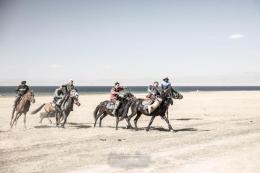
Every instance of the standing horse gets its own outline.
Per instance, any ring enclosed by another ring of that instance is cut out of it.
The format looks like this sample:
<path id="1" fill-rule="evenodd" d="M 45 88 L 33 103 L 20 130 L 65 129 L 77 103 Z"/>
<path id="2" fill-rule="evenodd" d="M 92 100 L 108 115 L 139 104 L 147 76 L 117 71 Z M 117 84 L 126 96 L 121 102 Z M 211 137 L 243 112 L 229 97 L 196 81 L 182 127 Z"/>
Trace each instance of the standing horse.
<path id="1" fill-rule="evenodd" d="M 114 103 L 111 103 L 113 102 L 107 100 L 102 102 L 95 108 L 94 113 L 94 120 L 95 118 L 94 126 L 95 128 L 98 119 L 100 119 L 99 123 L 99 127 L 101 127 L 102 119 L 108 115 L 110 115 L 114 117 L 116 117 L 116 130 L 118 130 L 119 117 L 123 118 L 124 120 L 125 115 L 131 104 L 134 97 L 134 95 L 129 92 L 121 92 L 120 94 L 121 96 L 119 97 L 120 101 L 120 105 L 117 111 L 116 110 L 116 115 L 115 115 L 112 113 L 114 108 Z"/>
<path id="2" fill-rule="evenodd" d="M 169 90 L 167 90 L 164 92 L 159 96 L 162 100 L 162 101 L 159 107 L 157 107 L 154 111 L 149 114 L 148 110 L 144 107 L 146 106 L 142 104 L 144 100 L 145 99 L 138 99 L 132 103 L 131 107 L 131 111 L 132 113 L 127 118 L 128 126 L 132 127 L 130 121 L 133 116 L 137 115 L 134 120 L 135 128 L 135 130 L 138 130 L 137 123 L 138 120 L 142 114 L 146 115 L 147 116 L 151 116 L 151 119 L 146 129 L 146 131 L 149 131 L 152 123 L 156 116 L 161 116 L 161 118 L 165 120 L 168 125 L 169 129 L 169 131 L 173 131 L 173 129 L 166 115 L 169 105 L 173 104 L 172 103 L 172 97 L 175 99 L 181 99 L 184 97 L 179 93 L 171 93 L 171 91 Z"/>
<path id="3" fill-rule="evenodd" d="M 32 90 L 27 91 L 23 96 L 22 96 L 20 100 L 17 104 L 15 108 L 15 112 L 12 113 L 10 124 L 11 128 L 12 128 L 15 122 L 15 126 L 16 125 L 19 118 L 23 113 L 24 115 L 24 128 L 26 128 L 26 115 L 29 110 L 31 103 L 35 103 L 35 101 L 34 94 Z"/>

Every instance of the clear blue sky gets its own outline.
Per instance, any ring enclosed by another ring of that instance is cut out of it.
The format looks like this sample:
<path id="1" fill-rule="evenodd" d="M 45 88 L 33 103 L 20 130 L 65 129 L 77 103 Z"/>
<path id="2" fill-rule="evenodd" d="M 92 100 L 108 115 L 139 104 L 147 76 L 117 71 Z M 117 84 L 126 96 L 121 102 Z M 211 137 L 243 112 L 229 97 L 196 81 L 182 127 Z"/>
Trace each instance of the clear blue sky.
<path id="1" fill-rule="evenodd" d="M 181 1 L 169 0 L 81 0 L 20 0 L 14 1 L 0 0 L 0 56 L 1 60 L 0 75 L 0 85 L 16 85 L 22 80 L 27 80 L 30 85 L 58 85 L 66 82 L 72 77 L 77 85 L 112 85 L 116 80 L 125 85 L 147 85 L 156 80 L 160 81 L 163 77 L 168 76 L 175 85 L 260 85 L 260 0 L 185 0 Z"/>

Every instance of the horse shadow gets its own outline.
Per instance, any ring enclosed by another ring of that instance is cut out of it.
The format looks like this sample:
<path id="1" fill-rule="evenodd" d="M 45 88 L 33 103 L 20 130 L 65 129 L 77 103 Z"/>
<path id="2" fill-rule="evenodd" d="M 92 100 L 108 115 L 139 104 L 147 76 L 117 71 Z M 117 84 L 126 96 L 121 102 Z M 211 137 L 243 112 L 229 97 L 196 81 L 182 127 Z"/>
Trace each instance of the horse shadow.
<path id="1" fill-rule="evenodd" d="M 79 129 L 84 129 L 94 127 L 90 125 L 86 125 L 90 123 L 77 123 L 71 122 L 66 124 L 70 125 L 70 127 L 73 127 Z"/>
<path id="2" fill-rule="evenodd" d="M 168 119 L 171 120 L 184 121 L 197 120 L 202 120 L 202 118 L 176 118 L 178 119 L 171 118 L 173 119 Z"/>
<path id="3" fill-rule="evenodd" d="M 196 128 L 183 128 L 181 129 L 174 129 L 174 132 L 187 132 L 202 131 L 211 131 L 209 130 L 200 130 Z M 151 127 L 150 130 L 154 130 L 158 131 L 169 132 L 169 129 L 168 129 L 161 127 Z M 138 130 L 146 130 L 146 127 L 141 127 L 143 128 L 138 128 Z"/>
<path id="4" fill-rule="evenodd" d="M 70 127 L 78 129 L 83 129 L 90 128 L 93 126 L 87 125 L 85 125 L 89 123 L 87 123 L 67 123 L 67 125 L 71 125 L 67 127 Z M 37 125 L 39 126 L 35 126 L 33 127 L 39 129 L 50 128 L 60 128 L 60 126 L 56 126 L 44 125 Z"/>
<path id="5" fill-rule="evenodd" d="M 207 129 L 188 128 L 182 128 L 180 129 L 174 129 L 174 132 L 189 132 L 204 131 L 211 131 Z M 167 129 L 162 127 L 150 127 L 150 130 L 160 131 L 165 132 L 169 132 L 169 131 L 168 127 Z M 146 131 L 147 128 L 145 127 L 142 127 L 138 128 L 138 131 Z M 119 128 L 128 130 L 132 130 L 135 131 L 135 129 L 129 129 L 126 127 L 117 127 Z M 116 127 L 110 126 L 103 126 L 106 127 L 110 128 L 114 128 Z"/>

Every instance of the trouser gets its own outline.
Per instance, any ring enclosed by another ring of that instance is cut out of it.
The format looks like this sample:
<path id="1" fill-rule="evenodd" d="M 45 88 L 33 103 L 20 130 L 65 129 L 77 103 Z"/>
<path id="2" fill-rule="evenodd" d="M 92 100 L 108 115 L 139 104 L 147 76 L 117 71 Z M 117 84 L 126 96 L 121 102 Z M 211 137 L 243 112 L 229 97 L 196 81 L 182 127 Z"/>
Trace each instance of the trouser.
<path id="1" fill-rule="evenodd" d="M 118 100 L 116 100 L 114 109 L 112 113 L 114 116 L 116 114 L 118 109 L 120 105 L 120 101 Z"/>

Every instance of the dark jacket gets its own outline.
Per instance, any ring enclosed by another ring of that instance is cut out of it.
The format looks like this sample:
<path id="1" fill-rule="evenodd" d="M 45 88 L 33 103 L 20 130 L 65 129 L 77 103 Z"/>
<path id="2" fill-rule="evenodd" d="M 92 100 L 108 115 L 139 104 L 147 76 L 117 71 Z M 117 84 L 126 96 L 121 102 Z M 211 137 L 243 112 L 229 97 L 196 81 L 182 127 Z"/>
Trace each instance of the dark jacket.
<path id="1" fill-rule="evenodd" d="M 26 85 L 19 85 L 16 89 L 17 94 L 22 95 L 24 95 L 29 89 L 30 88 Z"/>

